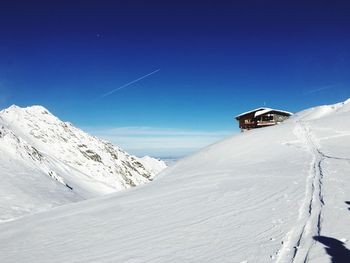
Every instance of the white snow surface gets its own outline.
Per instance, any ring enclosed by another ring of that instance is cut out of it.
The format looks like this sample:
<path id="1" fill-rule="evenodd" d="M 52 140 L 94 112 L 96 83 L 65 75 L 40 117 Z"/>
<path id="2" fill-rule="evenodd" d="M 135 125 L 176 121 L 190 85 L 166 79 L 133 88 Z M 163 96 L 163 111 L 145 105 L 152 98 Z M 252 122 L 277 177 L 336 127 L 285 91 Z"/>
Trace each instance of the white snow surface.
<path id="1" fill-rule="evenodd" d="M 344 252 L 343 256 L 349 257 L 350 221 L 349 204 L 344 202 L 350 201 L 350 101 L 334 105 L 318 107 L 301 112 L 279 125 L 250 131 L 236 135 L 210 146 L 191 156 L 179 161 L 161 173 L 155 181 L 146 185 L 114 194 L 55 208 L 49 211 L 23 217 L 17 220 L 0 224 L 0 262 L 239 262 L 331 262 L 323 244 L 328 244 L 330 250 Z"/>
<path id="2" fill-rule="evenodd" d="M 35 106 L 23 108 L 14 105 L 0 112 L 0 221 L 8 221 L 25 214 L 46 210 L 55 206 L 78 201 L 125 189 L 151 181 L 157 173 L 166 167 L 165 163 L 150 157 L 140 158 L 130 155 L 118 147 L 89 135 L 66 122 L 62 122 L 43 107 Z"/>

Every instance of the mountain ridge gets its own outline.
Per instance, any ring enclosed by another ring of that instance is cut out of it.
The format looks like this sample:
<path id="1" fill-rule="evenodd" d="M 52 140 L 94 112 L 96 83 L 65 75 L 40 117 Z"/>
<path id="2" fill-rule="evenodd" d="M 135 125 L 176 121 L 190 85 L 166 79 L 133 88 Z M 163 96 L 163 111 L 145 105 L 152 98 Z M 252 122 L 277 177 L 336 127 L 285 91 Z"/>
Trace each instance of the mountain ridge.
<path id="1" fill-rule="evenodd" d="M 90 135 L 75 127 L 71 123 L 61 121 L 44 107 L 37 105 L 24 108 L 13 105 L 8 108 L 0 111 L 0 169 L 2 175 L 11 173 L 11 162 L 16 161 L 16 167 L 22 167 L 26 174 L 35 173 L 44 175 L 57 182 L 65 188 L 58 191 L 56 195 L 51 195 L 53 204 L 60 199 L 59 195 L 68 190 L 76 195 L 73 200 L 85 199 L 125 189 L 150 182 L 160 171 L 166 167 L 165 163 L 150 157 L 140 158 L 129 154 L 119 147 Z M 20 210 L 20 204 L 16 203 L 13 210 Z M 29 186 L 35 188 L 35 184 L 27 182 Z M 12 206 L 4 203 L 2 207 Z M 35 177 L 40 183 L 42 178 Z M 24 184 L 27 178 L 21 178 Z M 5 220 L 11 217 L 8 213 Z M 27 188 L 23 190 L 29 192 Z M 5 168 L 9 171 L 4 172 Z M 31 192 L 32 196 L 36 194 Z"/>

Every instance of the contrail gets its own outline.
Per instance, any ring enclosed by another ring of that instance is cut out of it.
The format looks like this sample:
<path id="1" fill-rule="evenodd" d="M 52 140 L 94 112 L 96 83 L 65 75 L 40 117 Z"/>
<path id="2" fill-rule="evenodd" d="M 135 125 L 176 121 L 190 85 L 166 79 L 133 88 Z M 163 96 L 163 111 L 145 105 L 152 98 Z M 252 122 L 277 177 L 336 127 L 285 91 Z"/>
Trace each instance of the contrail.
<path id="1" fill-rule="evenodd" d="M 134 80 L 130 82 L 123 85 L 122 86 L 112 90 L 102 95 L 100 98 L 102 98 L 110 95 L 117 91 L 127 87 L 128 86 L 137 82 L 149 76 L 154 74 L 159 71 L 161 70 L 159 69 L 158 69 L 154 71 L 145 75 Z"/>
<path id="2" fill-rule="evenodd" d="M 329 85 L 325 86 L 311 90 L 306 91 L 302 94 L 303 96 L 308 95 L 319 92 L 325 90 L 332 89 L 336 87 L 335 85 Z"/>

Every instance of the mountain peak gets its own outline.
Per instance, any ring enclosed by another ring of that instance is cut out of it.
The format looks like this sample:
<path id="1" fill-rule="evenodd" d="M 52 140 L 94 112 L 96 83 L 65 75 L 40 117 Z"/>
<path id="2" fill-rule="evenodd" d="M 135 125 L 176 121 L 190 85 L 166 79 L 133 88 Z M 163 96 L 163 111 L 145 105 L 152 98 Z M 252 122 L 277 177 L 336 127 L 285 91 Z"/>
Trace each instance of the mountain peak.
<path id="1" fill-rule="evenodd" d="M 21 107 L 14 104 L 12 105 L 6 109 L 5 109 L 2 111 L 9 112 L 22 112 L 24 111 L 35 114 L 50 114 L 52 115 L 46 108 L 40 105 L 36 105 L 25 107 Z"/>
<path id="2" fill-rule="evenodd" d="M 25 108 L 24 109 L 28 111 L 33 111 L 40 112 L 44 114 L 48 114 L 49 112 L 46 108 L 40 105 L 32 105 L 34 106 L 30 106 Z"/>
<path id="3" fill-rule="evenodd" d="M 26 108 L 21 108 L 21 110 L 25 110 L 27 112 L 34 114 L 48 114 L 52 115 L 44 106 L 38 105 L 31 105 L 33 106 L 24 107 Z"/>
<path id="4" fill-rule="evenodd" d="M 22 108 L 14 104 L 11 105 L 11 106 L 6 109 L 3 110 L 7 110 L 10 111 L 17 110 L 18 110 Z"/>

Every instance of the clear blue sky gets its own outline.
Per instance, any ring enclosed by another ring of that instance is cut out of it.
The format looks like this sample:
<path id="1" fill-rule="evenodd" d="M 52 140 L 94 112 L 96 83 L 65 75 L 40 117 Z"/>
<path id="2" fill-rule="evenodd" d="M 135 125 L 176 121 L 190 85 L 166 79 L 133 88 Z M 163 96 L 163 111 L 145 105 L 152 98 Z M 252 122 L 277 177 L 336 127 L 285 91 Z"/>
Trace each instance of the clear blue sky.
<path id="1" fill-rule="evenodd" d="M 92 133 L 109 139 L 134 153 L 163 156 L 184 155 L 204 145 L 238 131 L 232 116 L 244 111 L 264 105 L 294 111 L 321 104 L 335 103 L 350 98 L 350 1 L 251 1 L 240 1 L 153 1 L 12 1 L 2 2 L 0 12 L 0 108 L 14 104 L 25 106 L 37 104 L 43 105 L 60 118 L 71 122 Z M 100 98 L 106 93 L 157 69 L 160 71 L 108 96 Z"/>

